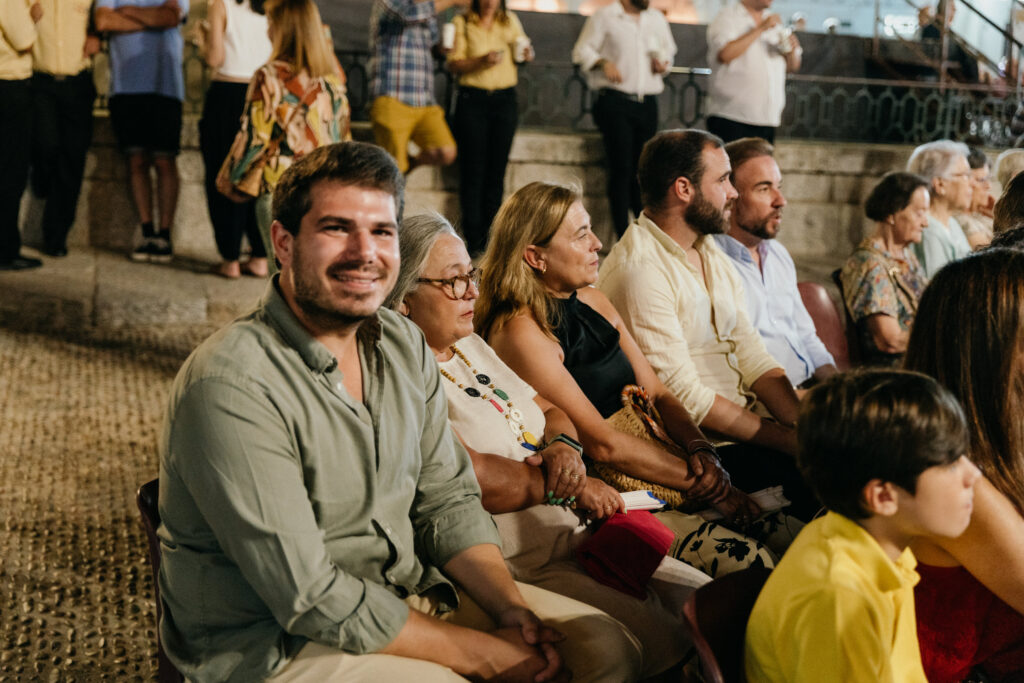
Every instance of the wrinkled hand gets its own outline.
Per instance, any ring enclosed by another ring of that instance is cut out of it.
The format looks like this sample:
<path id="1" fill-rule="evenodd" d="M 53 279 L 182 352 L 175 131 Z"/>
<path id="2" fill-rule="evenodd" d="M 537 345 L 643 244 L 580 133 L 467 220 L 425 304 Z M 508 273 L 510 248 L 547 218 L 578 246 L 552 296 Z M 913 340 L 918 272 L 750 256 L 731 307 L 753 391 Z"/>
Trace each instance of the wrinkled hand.
<path id="1" fill-rule="evenodd" d="M 687 456 L 687 463 L 695 482 L 684 492 L 687 498 L 699 501 L 703 501 L 713 504 L 723 499 L 731 491 L 731 481 L 730 476 L 725 470 L 718 459 L 710 452 L 706 450 L 697 450 Z"/>
<path id="2" fill-rule="evenodd" d="M 762 509 L 748 495 L 733 486 L 724 499 L 712 506 L 717 511 L 722 514 L 727 522 L 742 529 L 748 525 L 760 515 Z"/>
<path id="3" fill-rule="evenodd" d="M 585 486 L 586 474 L 586 468 L 577 451 L 568 445 L 561 442 L 555 442 L 540 452 L 541 457 L 547 470 L 546 491 L 552 492 L 554 501 L 558 504 L 580 494 Z"/>
<path id="4" fill-rule="evenodd" d="M 765 16 L 757 27 L 762 31 L 765 31 L 778 25 L 781 23 L 781 16 L 777 13 L 773 13 Z"/>
<path id="5" fill-rule="evenodd" d="M 588 511 L 589 515 L 592 519 L 599 520 L 609 518 L 618 512 L 625 512 L 625 504 L 621 494 L 609 485 L 598 479 L 587 477 L 584 489 L 578 497 L 576 502 L 578 508 Z"/>
<path id="6" fill-rule="evenodd" d="M 34 2 L 36 3 L 32 4 L 29 10 L 31 19 L 34 23 L 38 23 L 41 19 L 43 15 L 43 9 L 39 2 Z"/>
<path id="7" fill-rule="evenodd" d="M 535 656 L 541 660 L 539 669 L 536 662 L 524 662 L 525 666 L 519 674 L 525 674 L 530 677 L 523 679 L 539 683 L 550 681 L 568 681 L 572 675 L 563 668 L 561 657 L 555 649 L 553 645 L 564 640 L 565 636 L 561 632 L 546 625 L 531 611 L 523 607 L 513 607 L 506 610 L 500 615 L 498 622 L 501 627 L 492 634 L 518 647 L 526 646 L 532 649 Z M 505 672 L 495 680 L 506 681 L 519 681 L 519 678 L 505 677 Z"/>
<path id="8" fill-rule="evenodd" d="M 621 73 L 615 64 L 615 63 L 606 60 L 602 66 L 602 71 L 609 82 L 616 84 L 621 83 L 623 79 Z"/>

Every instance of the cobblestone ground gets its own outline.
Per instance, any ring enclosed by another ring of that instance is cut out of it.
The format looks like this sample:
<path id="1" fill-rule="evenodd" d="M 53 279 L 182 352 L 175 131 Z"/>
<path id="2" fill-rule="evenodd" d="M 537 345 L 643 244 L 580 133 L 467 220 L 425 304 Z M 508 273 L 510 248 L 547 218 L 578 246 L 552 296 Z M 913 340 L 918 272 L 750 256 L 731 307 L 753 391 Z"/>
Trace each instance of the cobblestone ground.
<path id="1" fill-rule="evenodd" d="M 145 542 L 133 496 L 139 485 L 157 475 L 156 440 L 169 384 L 187 354 L 210 330 L 139 331 L 113 336 L 85 336 L 72 340 L 0 329 L 0 681 L 150 681 L 156 677 L 153 588 Z"/>

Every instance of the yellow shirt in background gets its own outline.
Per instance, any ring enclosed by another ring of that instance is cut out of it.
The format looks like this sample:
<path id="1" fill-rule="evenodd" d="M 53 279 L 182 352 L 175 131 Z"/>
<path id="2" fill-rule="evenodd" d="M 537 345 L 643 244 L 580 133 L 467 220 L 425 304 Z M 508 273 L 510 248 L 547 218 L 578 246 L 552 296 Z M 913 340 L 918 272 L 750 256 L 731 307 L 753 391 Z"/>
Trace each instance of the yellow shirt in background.
<path id="1" fill-rule="evenodd" d="M 37 37 L 35 25 L 29 11 L 30 3 L 26 0 L 0 0 L 0 80 L 23 80 L 31 77 L 32 69 L 32 56 L 30 50 Z"/>
<path id="2" fill-rule="evenodd" d="M 74 76 L 89 67 L 89 59 L 83 56 L 83 52 L 89 23 L 92 0 L 39 0 L 43 10 L 43 15 L 36 27 L 38 37 L 32 49 L 35 70 L 53 75 Z"/>
<path id="3" fill-rule="evenodd" d="M 913 553 L 907 548 L 896 562 L 891 561 L 869 533 L 850 519 L 832 512 L 804 527 L 768 580 L 754 606 L 747 628 L 744 658 L 745 673 L 750 683 L 771 682 L 926 683 L 917 637 L 913 589 L 919 578 Z"/>
<path id="4" fill-rule="evenodd" d="M 453 22 L 456 28 L 454 48 L 447 58 L 449 62 L 470 58 L 479 57 L 493 51 L 502 51 L 502 59 L 493 66 L 461 75 L 458 80 L 460 85 L 487 90 L 498 90 L 514 87 L 517 83 L 517 68 L 513 58 L 513 46 L 518 37 L 526 37 L 521 24 L 514 13 L 507 12 L 507 23 L 495 19 L 490 27 L 485 29 L 478 22 L 478 16 L 474 13 L 456 16 Z"/>

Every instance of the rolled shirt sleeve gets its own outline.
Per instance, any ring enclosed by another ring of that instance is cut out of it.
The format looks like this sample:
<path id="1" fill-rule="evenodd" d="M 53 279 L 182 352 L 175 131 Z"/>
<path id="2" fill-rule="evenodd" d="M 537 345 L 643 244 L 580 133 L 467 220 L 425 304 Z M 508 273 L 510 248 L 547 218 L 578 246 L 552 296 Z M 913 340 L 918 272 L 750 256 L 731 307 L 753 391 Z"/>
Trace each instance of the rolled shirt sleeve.
<path id="1" fill-rule="evenodd" d="M 584 71 L 590 71 L 601 58 L 599 51 L 604 38 L 604 28 L 600 20 L 600 15 L 591 15 L 585 22 L 572 51 L 572 61 Z"/>

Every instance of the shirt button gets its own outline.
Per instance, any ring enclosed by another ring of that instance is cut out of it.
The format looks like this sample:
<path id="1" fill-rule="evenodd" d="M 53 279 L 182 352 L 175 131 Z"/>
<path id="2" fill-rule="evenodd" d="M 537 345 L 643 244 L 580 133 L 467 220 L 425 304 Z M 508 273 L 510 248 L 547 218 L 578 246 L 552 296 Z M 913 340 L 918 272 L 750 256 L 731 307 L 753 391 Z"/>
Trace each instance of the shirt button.
<path id="1" fill-rule="evenodd" d="M 389 582 L 393 584 L 397 583 L 396 579 L 393 573 L 388 573 L 387 575 L 386 573 L 386 578 Z"/>
<path id="2" fill-rule="evenodd" d="M 336 386 L 336 390 L 341 391 L 343 390 L 343 383 L 339 382 L 334 386 Z"/>

